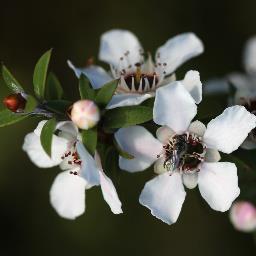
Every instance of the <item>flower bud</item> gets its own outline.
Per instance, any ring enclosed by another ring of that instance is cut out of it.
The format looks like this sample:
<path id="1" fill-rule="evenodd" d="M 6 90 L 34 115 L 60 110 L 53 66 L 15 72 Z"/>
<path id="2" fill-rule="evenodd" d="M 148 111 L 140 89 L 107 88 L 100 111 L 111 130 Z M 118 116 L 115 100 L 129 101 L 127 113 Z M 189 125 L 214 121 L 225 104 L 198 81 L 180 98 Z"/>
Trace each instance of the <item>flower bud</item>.
<path id="1" fill-rule="evenodd" d="M 73 104 L 71 111 L 71 119 L 80 129 L 84 129 L 86 130 L 91 128 L 97 124 L 100 118 L 100 115 L 99 110 L 97 106 L 93 101 L 89 100 L 79 100 Z"/>
<path id="2" fill-rule="evenodd" d="M 233 204 L 230 211 L 230 219 L 235 228 L 240 231 L 249 232 L 254 231 L 256 228 L 256 208 L 250 203 L 245 201 L 241 201 Z"/>
<path id="3" fill-rule="evenodd" d="M 26 103 L 26 99 L 23 97 L 21 93 L 16 93 L 18 94 L 12 94 L 8 96 L 3 99 L 3 103 L 10 111 L 15 112 L 23 111 L 25 107 Z"/>

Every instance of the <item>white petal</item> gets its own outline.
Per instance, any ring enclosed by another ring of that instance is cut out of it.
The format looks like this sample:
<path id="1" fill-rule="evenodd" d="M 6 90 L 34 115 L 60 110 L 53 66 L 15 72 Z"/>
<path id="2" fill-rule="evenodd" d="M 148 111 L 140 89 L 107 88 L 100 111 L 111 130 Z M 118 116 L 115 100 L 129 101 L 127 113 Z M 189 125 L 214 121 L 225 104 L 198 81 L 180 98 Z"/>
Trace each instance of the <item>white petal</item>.
<path id="1" fill-rule="evenodd" d="M 221 157 L 219 152 L 217 151 L 219 150 L 207 148 L 206 150 L 205 159 L 206 162 L 216 162 L 220 161 Z"/>
<path id="2" fill-rule="evenodd" d="M 198 180 L 198 173 L 194 173 L 188 174 L 190 173 L 186 174 L 184 173 L 182 176 L 183 184 L 189 189 L 193 189 L 197 186 Z"/>
<path id="3" fill-rule="evenodd" d="M 145 94 L 118 94 L 113 96 L 111 100 L 108 104 L 106 108 L 109 109 L 126 106 L 132 106 L 141 104 L 142 102 L 154 96 L 154 94 L 147 93 Z"/>
<path id="4" fill-rule="evenodd" d="M 165 159 L 166 158 L 162 157 L 160 158 L 155 162 L 154 167 L 154 172 L 157 174 L 162 174 L 168 171 L 164 166 Z"/>
<path id="5" fill-rule="evenodd" d="M 37 126 L 35 130 L 34 131 L 35 134 L 40 137 L 41 133 L 43 127 L 47 121 L 48 120 L 42 120 L 44 121 L 40 121 Z"/>
<path id="6" fill-rule="evenodd" d="M 197 121 L 192 122 L 189 127 L 188 131 L 191 133 L 193 133 L 201 137 L 203 136 L 206 130 L 206 126 L 201 122 L 197 120 Z"/>
<path id="7" fill-rule="evenodd" d="M 59 123 L 56 125 L 56 130 L 60 130 L 62 135 L 66 135 L 63 137 L 71 141 L 75 141 L 77 139 L 78 133 L 78 129 L 76 125 L 74 125 L 74 123 L 70 121 L 65 121 L 61 122 L 57 122 Z M 59 132 L 58 136 L 62 137 Z"/>
<path id="8" fill-rule="evenodd" d="M 182 82 L 185 87 L 189 92 L 197 104 L 201 102 L 202 98 L 202 84 L 200 80 L 200 75 L 198 71 L 192 71 L 192 70 L 187 72 L 183 81 Z"/>
<path id="9" fill-rule="evenodd" d="M 156 55 L 156 62 L 159 63 L 159 62 L 163 64 L 166 63 L 165 71 L 168 75 L 169 74 L 173 72 L 181 65 L 188 60 L 202 53 L 204 49 L 203 45 L 201 41 L 195 34 L 191 33 L 183 33 L 185 34 L 178 35 L 170 39 L 162 46 L 157 50 Z"/>
<path id="10" fill-rule="evenodd" d="M 146 183 L 144 189 L 143 189 L 139 199 L 140 203 L 145 206 L 151 210 L 151 214 L 158 218 L 164 222 L 170 225 L 176 222 L 181 210 L 183 203 L 185 199 L 186 193 L 183 186 L 181 176 L 178 172 L 171 175 L 171 177 L 169 173 L 165 173 L 158 176 Z"/>
<path id="11" fill-rule="evenodd" d="M 88 153 L 84 146 L 81 142 L 77 142 L 77 151 L 79 155 L 82 162 L 80 172 L 80 176 L 84 178 L 89 184 L 93 186 L 95 185 L 99 185 L 100 183 L 99 169 L 94 158 Z"/>
<path id="12" fill-rule="evenodd" d="M 142 48 L 136 36 L 132 33 L 128 31 L 124 30 L 111 30 L 106 32 L 101 36 L 99 56 L 99 59 L 108 63 L 116 67 L 122 66 L 124 69 L 130 65 L 135 66 L 133 65 L 141 61 L 141 56 L 140 51 Z M 125 54 L 128 52 L 126 56 Z M 123 58 L 123 60 L 120 59 Z"/>
<path id="13" fill-rule="evenodd" d="M 157 159 L 157 155 L 161 152 L 162 148 L 162 144 L 149 132 L 142 126 L 131 126 L 133 127 L 123 128 L 119 129 L 115 134 L 115 138 L 120 147 L 125 151 L 135 157 L 135 159 L 128 160 L 121 157 L 119 161 L 120 165 L 120 168 L 131 172 L 136 171 L 140 171 L 145 169 L 151 165 Z"/>
<path id="14" fill-rule="evenodd" d="M 158 128 L 156 132 L 156 136 L 158 140 L 164 144 L 168 142 L 169 139 L 174 135 L 175 135 L 175 133 L 172 129 L 167 126 L 163 126 L 159 128 Z"/>
<path id="15" fill-rule="evenodd" d="M 31 161 L 36 165 L 41 168 L 48 168 L 59 165 L 62 161 L 61 157 L 66 153 L 69 147 L 69 143 L 66 139 L 58 137 L 54 135 L 53 137 L 52 146 L 52 153 L 51 158 L 48 156 L 44 150 L 41 145 L 40 137 L 38 136 L 34 133 L 30 133 L 25 136 L 24 143 L 22 148 L 28 155 Z"/>
<path id="16" fill-rule="evenodd" d="M 223 113 L 214 119 L 209 122 L 207 126 L 207 129 L 204 135 L 204 142 L 206 143 L 207 147 L 216 149 L 225 153 L 230 153 L 237 149 L 243 142 L 246 138 L 248 134 L 256 125 L 256 116 L 248 112 L 244 107 L 240 106 L 233 106 L 225 109 Z"/>
<path id="17" fill-rule="evenodd" d="M 85 191 L 87 183 L 84 179 L 76 175 L 70 174 L 68 170 L 57 175 L 50 190 L 50 201 L 52 205 L 56 211 L 61 217 L 69 219 L 74 219 L 84 213 L 85 209 Z"/>
<path id="18" fill-rule="evenodd" d="M 198 176 L 198 184 L 201 195 L 205 199 L 212 209 L 223 212 L 228 210 L 231 206 L 232 202 L 239 196 L 240 190 L 238 186 L 238 182 L 237 169 L 235 164 L 227 162 L 219 162 L 217 163 L 203 163 L 200 169 Z"/>
<path id="19" fill-rule="evenodd" d="M 91 65 L 87 67 L 82 68 L 78 68 L 74 66 L 72 62 L 68 60 L 67 62 L 69 67 L 73 70 L 78 78 L 83 74 L 89 79 L 94 89 L 96 89 L 100 88 L 105 84 L 113 79 L 102 67 L 94 65 Z"/>
<path id="20" fill-rule="evenodd" d="M 244 65 L 247 72 L 252 74 L 256 74 L 256 36 L 250 38 L 247 42 L 245 46 L 244 55 Z"/>
<path id="21" fill-rule="evenodd" d="M 170 84 L 160 88 L 156 92 L 156 96 L 153 111 L 153 116 L 154 122 L 160 125 L 166 125 L 173 129 L 177 133 L 181 133 L 186 131 L 191 121 L 197 113 L 197 107 L 194 100 L 188 92 L 180 82 L 174 82 Z"/>

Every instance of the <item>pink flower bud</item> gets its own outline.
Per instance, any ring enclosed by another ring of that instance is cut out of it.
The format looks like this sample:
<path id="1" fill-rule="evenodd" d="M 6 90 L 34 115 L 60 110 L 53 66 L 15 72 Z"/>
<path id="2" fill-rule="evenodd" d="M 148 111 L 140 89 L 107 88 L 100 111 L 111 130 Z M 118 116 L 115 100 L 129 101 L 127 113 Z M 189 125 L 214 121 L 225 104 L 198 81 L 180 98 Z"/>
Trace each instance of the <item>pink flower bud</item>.
<path id="1" fill-rule="evenodd" d="M 86 130 L 91 128 L 97 124 L 100 118 L 100 115 L 99 110 L 97 106 L 93 101 L 89 100 L 79 100 L 73 104 L 71 112 L 71 119 L 80 129 L 84 129 Z"/>
<path id="2" fill-rule="evenodd" d="M 233 204 L 230 211 L 230 219 L 235 228 L 240 231 L 249 232 L 254 231 L 256 228 L 256 208 L 250 203 L 245 201 L 241 201 Z"/>
<path id="3" fill-rule="evenodd" d="M 23 111 L 25 107 L 26 103 L 26 99 L 20 94 L 22 93 L 18 93 L 16 94 L 12 94 L 8 96 L 3 99 L 3 103 L 10 111 L 15 112 Z"/>

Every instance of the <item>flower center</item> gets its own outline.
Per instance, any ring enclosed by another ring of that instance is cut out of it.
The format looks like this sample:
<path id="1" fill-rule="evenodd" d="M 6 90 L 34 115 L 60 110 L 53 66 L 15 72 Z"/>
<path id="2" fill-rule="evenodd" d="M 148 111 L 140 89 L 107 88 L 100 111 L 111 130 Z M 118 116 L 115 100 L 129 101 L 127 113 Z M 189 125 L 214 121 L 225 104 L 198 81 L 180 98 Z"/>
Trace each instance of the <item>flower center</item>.
<path id="1" fill-rule="evenodd" d="M 169 171 L 173 171 L 178 170 L 185 173 L 191 173 L 199 171 L 199 166 L 202 161 L 204 161 L 204 157 L 206 152 L 206 148 L 199 137 L 193 134 L 186 133 L 188 134 L 174 135 L 168 142 L 168 143 L 163 146 L 165 159 L 164 163 L 164 167 Z"/>

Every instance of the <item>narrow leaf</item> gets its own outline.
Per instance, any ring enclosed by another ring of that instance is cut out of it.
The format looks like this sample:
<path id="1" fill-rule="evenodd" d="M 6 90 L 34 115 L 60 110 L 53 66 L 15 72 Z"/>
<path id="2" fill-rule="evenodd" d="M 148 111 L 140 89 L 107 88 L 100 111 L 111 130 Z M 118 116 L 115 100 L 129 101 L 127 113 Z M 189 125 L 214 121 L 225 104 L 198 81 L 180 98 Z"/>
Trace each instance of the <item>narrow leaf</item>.
<path id="1" fill-rule="evenodd" d="M 32 112 L 37 106 L 38 104 L 37 100 L 32 96 L 30 95 L 28 95 L 26 99 L 26 105 L 24 111 L 26 113 Z"/>
<path id="2" fill-rule="evenodd" d="M 83 130 L 81 134 L 82 134 L 82 139 L 83 143 L 88 151 L 92 156 L 94 156 L 97 145 L 97 129 L 95 126 L 94 128 L 87 130 Z"/>
<path id="3" fill-rule="evenodd" d="M 60 82 L 54 73 L 50 72 L 47 78 L 46 93 L 45 92 L 46 98 L 46 99 L 51 100 L 60 100 L 63 96 L 63 89 L 60 83 Z"/>
<path id="4" fill-rule="evenodd" d="M 52 140 L 56 125 L 56 121 L 55 118 L 51 118 L 53 119 L 48 120 L 43 127 L 42 130 L 40 137 L 41 144 L 46 153 L 51 157 L 52 141 Z"/>
<path id="5" fill-rule="evenodd" d="M 86 78 L 83 74 L 80 76 L 79 83 L 79 90 L 81 98 L 81 99 L 85 99 L 94 100 L 95 96 L 95 92 L 91 86 L 90 82 L 87 77 Z"/>
<path id="6" fill-rule="evenodd" d="M 20 121 L 28 117 L 28 115 L 19 114 L 15 113 L 12 112 L 7 109 L 0 111 L 0 127 L 4 127 L 10 125 L 11 125 Z"/>
<path id="7" fill-rule="evenodd" d="M 108 129 L 118 128 L 131 126 L 134 125 L 144 123 L 151 120 L 153 117 L 152 108 L 144 106 L 133 106 L 129 107 L 122 107 L 113 109 L 106 111 L 106 112 L 104 116 L 104 127 Z"/>
<path id="8" fill-rule="evenodd" d="M 99 90 L 96 96 L 95 101 L 100 107 L 105 107 L 109 102 L 113 96 L 115 92 L 119 82 L 119 80 L 114 80 L 106 84 L 102 87 Z"/>
<path id="9" fill-rule="evenodd" d="M 2 72 L 3 78 L 6 84 L 9 88 L 11 90 L 15 93 L 19 93 L 24 92 L 24 90 L 20 84 L 14 77 L 8 69 L 3 65 L 2 66 Z"/>
<path id="10" fill-rule="evenodd" d="M 47 73 L 49 63 L 51 55 L 52 49 L 51 49 L 44 54 L 42 56 L 38 61 L 35 67 L 34 72 L 33 79 L 34 89 L 35 95 L 39 98 L 43 99 L 45 95 L 45 88 Z"/>

